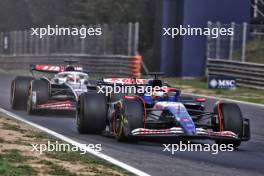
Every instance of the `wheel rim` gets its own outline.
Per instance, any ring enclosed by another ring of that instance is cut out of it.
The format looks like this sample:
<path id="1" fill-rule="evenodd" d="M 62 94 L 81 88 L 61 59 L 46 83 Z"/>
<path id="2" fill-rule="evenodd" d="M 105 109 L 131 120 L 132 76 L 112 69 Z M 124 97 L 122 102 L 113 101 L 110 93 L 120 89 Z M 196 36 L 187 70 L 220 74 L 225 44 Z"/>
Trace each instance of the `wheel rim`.
<path id="1" fill-rule="evenodd" d="M 121 115 L 118 117 L 119 116 L 115 117 L 115 118 L 113 126 L 114 132 L 114 134 L 118 137 L 120 137 L 122 135 L 123 129 L 123 116 Z"/>
<path id="2" fill-rule="evenodd" d="M 31 102 L 32 98 L 32 82 L 30 83 L 29 94 L 28 92 L 29 95 L 28 96 L 27 107 L 27 111 L 29 114 L 32 110 L 32 100 Z"/>

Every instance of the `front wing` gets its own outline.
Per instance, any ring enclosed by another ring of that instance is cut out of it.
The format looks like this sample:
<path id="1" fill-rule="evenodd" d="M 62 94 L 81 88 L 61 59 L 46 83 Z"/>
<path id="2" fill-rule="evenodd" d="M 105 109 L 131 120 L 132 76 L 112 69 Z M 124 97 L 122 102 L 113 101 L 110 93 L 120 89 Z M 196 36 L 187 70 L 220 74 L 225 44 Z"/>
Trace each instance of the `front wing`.
<path id="1" fill-rule="evenodd" d="M 164 129 L 152 129 L 140 128 L 136 129 L 131 132 L 132 136 L 143 137 L 174 137 L 180 139 L 185 139 L 183 138 L 190 139 L 218 139 L 237 140 L 241 140 L 236 134 L 230 131 L 212 132 L 214 131 L 204 129 L 202 128 L 196 128 L 196 134 L 192 135 L 189 135 L 185 134 L 181 127 L 172 127 L 174 128 Z"/>
<path id="2" fill-rule="evenodd" d="M 53 102 L 49 102 L 42 104 L 36 104 L 34 108 L 34 110 L 52 110 L 57 111 L 55 110 L 62 111 L 72 111 L 76 110 L 76 102 L 70 101 L 51 101 Z"/>

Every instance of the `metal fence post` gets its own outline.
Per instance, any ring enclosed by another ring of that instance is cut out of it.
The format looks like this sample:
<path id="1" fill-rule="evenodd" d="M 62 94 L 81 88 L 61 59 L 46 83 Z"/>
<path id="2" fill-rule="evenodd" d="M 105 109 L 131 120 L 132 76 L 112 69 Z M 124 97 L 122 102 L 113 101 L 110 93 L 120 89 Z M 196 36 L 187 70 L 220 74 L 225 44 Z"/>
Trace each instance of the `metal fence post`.
<path id="1" fill-rule="evenodd" d="M 208 35 L 207 38 L 206 54 L 206 56 L 205 61 L 206 59 L 205 63 L 207 64 L 208 63 L 208 59 L 210 58 L 211 49 L 210 45 L 211 47 L 211 35 Z M 207 26 L 211 31 L 212 26 L 212 22 L 210 21 L 207 22 Z M 205 70 L 205 75 L 208 76 L 208 67 L 206 67 Z"/>
<path id="2" fill-rule="evenodd" d="M 39 37 L 35 36 L 34 37 L 34 44 L 35 50 L 34 54 L 37 55 L 39 54 Z"/>
<path id="3" fill-rule="evenodd" d="M 258 0 L 254 0 L 253 10 L 254 8 L 253 12 L 254 10 L 253 14 L 253 17 L 256 18 L 258 17 Z"/>
<path id="4" fill-rule="evenodd" d="M 210 56 L 210 51 L 211 53 L 210 48 L 211 50 L 210 45 L 211 37 L 209 34 L 207 37 L 207 46 L 206 57 L 206 61 Z M 210 30 L 211 28 L 212 22 L 210 21 L 207 22 L 207 26 Z"/>
<path id="5" fill-rule="evenodd" d="M 25 29 L 23 32 L 23 43 L 24 41 L 23 48 L 23 54 L 27 54 L 28 50 L 28 39 L 27 32 Z"/>
<path id="6" fill-rule="evenodd" d="M 216 39 L 216 59 L 220 59 L 220 38 L 219 35 Z M 217 24 L 217 28 L 220 29 L 221 28 L 221 24 L 218 20 Z"/>
<path id="7" fill-rule="evenodd" d="M 106 48 L 107 35 L 108 29 L 108 24 L 103 24 L 103 35 L 102 33 L 103 37 L 103 54 L 106 55 L 107 53 L 107 48 L 106 50 L 107 46 Z"/>
<path id="8" fill-rule="evenodd" d="M 18 43 L 18 48 L 19 46 L 18 53 L 19 55 L 23 54 L 23 31 L 19 31 L 18 34 L 18 40 L 19 38 Z"/>
<path id="9" fill-rule="evenodd" d="M 234 37 L 235 33 L 232 33 L 234 34 L 230 36 L 230 40 L 229 55 L 229 60 L 232 60 L 233 59 L 233 55 L 234 43 Z M 235 25 L 235 24 L 233 21 L 231 24 L 231 27 L 234 31 Z"/>
<path id="10" fill-rule="evenodd" d="M 76 35 L 74 35 L 73 38 L 73 52 L 74 54 L 78 53 L 79 45 L 78 46 L 79 42 L 79 37 Z M 79 28 L 76 26 L 74 26 L 74 28 Z"/>
<path id="11" fill-rule="evenodd" d="M 33 46 L 34 42 L 34 37 L 30 34 L 28 33 L 29 38 L 30 36 L 29 41 L 29 53 L 27 54 L 33 54 L 34 52 L 34 44 Z"/>
<path id="12" fill-rule="evenodd" d="M 46 44 L 46 53 L 44 54 L 50 54 L 50 36 L 48 34 Z"/>
<path id="13" fill-rule="evenodd" d="M 12 41 L 11 32 L 4 32 L 3 35 L 3 54 L 8 54 L 9 56 L 12 52 L 12 45 L 11 47 Z"/>
<path id="14" fill-rule="evenodd" d="M 17 31 L 14 31 L 13 34 L 13 38 L 14 36 L 13 41 L 13 55 L 16 55 L 17 53 L 17 52 L 18 46 L 17 48 L 18 41 L 17 43 L 17 38 L 18 34 L 17 36 Z"/>
<path id="15" fill-rule="evenodd" d="M 126 54 L 131 55 L 132 47 L 132 25 L 131 21 L 128 25 L 128 53 Z"/>
<path id="16" fill-rule="evenodd" d="M 242 41 L 242 57 L 241 58 L 242 62 L 245 62 L 246 53 L 246 49 L 247 35 L 247 24 L 245 21 L 243 24 L 243 34 L 242 38 L 243 36 Z"/>
<path id="17" fill-rule="evenodd" d="M 52 42 L 53 44 L 52 53 L 57 53 L 58 51 L 58 35 L 54 35 L 56 36 L 53 36 L 53 41 Z"/>
<path id="18" fill-rule="evenodd" d="M 20 53 L 20 47 L 21 49 L 20 44 L 20 31 L 16 31 L 16 50 L 15 55 L 19 55 Z"/>
<path id="19" fill-rule="evenodd" d="M 134 45 L 132 54 L 136 55 L 137 53 L 138 55 L 138 50 L 139 36 L 139 22 L 136 22 L 135 25 L 135 30 L 134 41 Z"/>
<path id="20" fill-rule="evenodd" d="M 81 40 L 81 54 L 84 54 L 85 50 L 85 39 L 83 37 Z M 81 28 L 86 28 L 86 26 L 82 25 Z"/>

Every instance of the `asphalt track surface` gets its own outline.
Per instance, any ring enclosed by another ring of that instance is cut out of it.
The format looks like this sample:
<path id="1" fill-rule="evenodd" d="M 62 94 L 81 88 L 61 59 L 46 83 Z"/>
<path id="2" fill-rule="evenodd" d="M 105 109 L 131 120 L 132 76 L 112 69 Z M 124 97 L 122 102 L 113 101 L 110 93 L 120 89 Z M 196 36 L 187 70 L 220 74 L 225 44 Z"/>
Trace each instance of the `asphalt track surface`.
<path id="1" fill-rule="evenodd" d="M 119 143 L 114 139 L 96 135 L 79 135 L 75 126 L 75 119 L 70 117 L 50 115 L 46 116 L 29 116 L 26 112 L 20 111 L 13 111 L 10 107 L 9 101 L 10 89 L 10 84 L 14 76 L 2 74 L 0 77 L 0 107 L 12 112 L 28 120 L 57 132 L 81 143 L 90 144 L 102 144 L 103 153 L 119 160 L 134 167 L 150 174 L 158 176 L 181 175 L 199 176 L 236 175 L 260 175 L 264 176 L 264 107 L 240 104 L 239 105 L 243 112 L 243 116 L 249 118 L 251 121 L 251 131 L 252 137 L 250 141 L 242 143 L 238 150 L 231 152 L 221 152 L 216 155 L 211 154 L 211 152 L 177 152 L 173 155 L 169 152 L 163 152 L 164 148 L 162 142 L 156 142 L 142 141 L 135 144 L 127 143 Z M 211 110 L 216 100 L 207 99 L 206 105 L 210 111 Z M 208 140 L 205 140 L 200 143 L 214 143 Z M 174 141 L 170 141 L 169 143 L 174 143 Z"/>

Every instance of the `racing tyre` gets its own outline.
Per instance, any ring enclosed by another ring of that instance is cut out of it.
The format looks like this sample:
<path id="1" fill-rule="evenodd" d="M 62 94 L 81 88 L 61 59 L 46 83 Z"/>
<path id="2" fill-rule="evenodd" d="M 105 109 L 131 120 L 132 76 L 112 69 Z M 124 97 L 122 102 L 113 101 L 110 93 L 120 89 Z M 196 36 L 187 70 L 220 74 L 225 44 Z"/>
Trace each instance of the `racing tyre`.
<path id="1" fill-rule="evenodd" d="M 229 131 L 233 132 L 238 135 L 239 138 L 241 138 L 243 134 L 243 119 L 241 111 L 238 105 L 233 103 L 221 103 L 220 106 L 220 112 L 218 111 L 218 107 L 217 105 L 214 109 L 214 112 L 218 114 L 219 113 L 221 114 L 223 122 L 223 130 L 225 131 Z M 230 140 L 216 140 L 216 143 L 219 144 L 233 144 L 233 147 L 236 148 L 241 144 L 241 141 L 237 140 L 236 141 Z"/>
<path id="2" fill-rule="evenodd" d="M 144 126 L 143 119 L 144 121 L 144 107 L 142 103 L 139 99 L 135 98 L 136 99 L 124 99 L 123 102 L 121 110 L 123 112 L 117 112 L 114 122 L 113 126 L 115 135 L 118 141 L 123 142 L 136 142 L 136 138 L 133 137 L 131 133 L 134 129 L 141 128 L 145 127 Z"/>
<path id="3" fill-rule="evenodd" d="M 95 93 L 93 92 L 83 93 L 80 97 L 80 101 L 78 106 L 77 119 L 77 129 L 80 134 L 100 134 L 106 127 L 107 106 L 106 100 L 104 95 Z"/>
<path id="4" fill-rule="evenodd" d="M 34 80 L 30 82 L 29 93 L 27 106 L 27 110 L 28 114 L 33 115 L 35 115 L 40 114 L 34 109 L 34 105 L 37 105 L 42 104 L 47 102 L 49 98 L 49 86 L 50 86 L 48 82 L 43 80 Z"/>
<path id="5" fill-rule="evenodd" d="M 12 81 L 11 86 L 11 91 L 10 100 L 12 109 L 19 110 L 26 110 L 27 106 L 28 92 L 30 83 L 33 79 L 32 77 L 22 76 L 18 76 Z"/>

